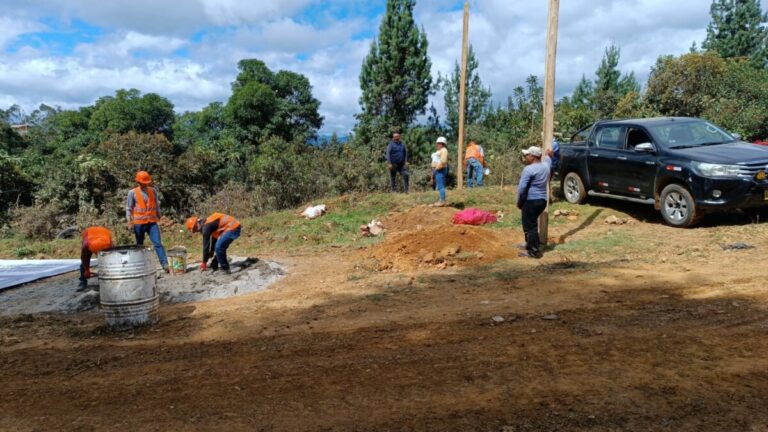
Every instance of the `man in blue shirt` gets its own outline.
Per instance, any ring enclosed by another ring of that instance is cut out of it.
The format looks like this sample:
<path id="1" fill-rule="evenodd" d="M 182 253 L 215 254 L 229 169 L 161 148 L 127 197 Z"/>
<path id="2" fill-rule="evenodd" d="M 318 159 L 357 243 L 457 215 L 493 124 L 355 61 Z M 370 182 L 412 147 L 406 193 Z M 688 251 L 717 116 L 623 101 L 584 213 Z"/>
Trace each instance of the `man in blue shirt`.
<path id="1" fill-rule="evenodd" d="M 549 181 L 551 168 L 551 158 L 552 150 L 548 150 L 548 155 L 542 157 L 542 150 L 536 145 L 522 151 L 527 165 L 523 170 L 520 178 L 517 195 L 517 206 L 521 209 L 522 217 L 522 222 L 526 243 L 526 250 L 520 253 L 521 257 L 542 258 L 542 254 L 538 229 L 538 218 L 547 206 L 548 198 L 547 185 Z"/>
<path id="2" fill-rule="evenodd" d="M 400 133 L 396 132 L 392 134 L 392 139 L 389 143 L 386 150 L 386 158 L 388 163 L 388 167 L 390 175 L 391 185 L 391 192 L 396 192 L 396 176 L 399 173 L 403 180 L 404 190 L 405 194 L 409 192 L 409 174 L 407 166 L 407 150 L 405 146 L 400 140 Z"/>

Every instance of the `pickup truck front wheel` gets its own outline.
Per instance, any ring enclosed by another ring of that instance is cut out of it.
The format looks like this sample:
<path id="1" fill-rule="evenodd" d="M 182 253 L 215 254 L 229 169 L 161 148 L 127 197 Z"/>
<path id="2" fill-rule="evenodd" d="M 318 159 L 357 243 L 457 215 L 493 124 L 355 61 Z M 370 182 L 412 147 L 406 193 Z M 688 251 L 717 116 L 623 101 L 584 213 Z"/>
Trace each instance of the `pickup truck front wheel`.
<path id="1" fill-rule="evenodd" d="M 587 194 L 583 182 L 578 174 L 574 172 L 569 172 L 562 181 L 562 192 L 567 202 L 574 204 L 583 204 L 586 200 Z"/>
<path id="2" fill-rule="evenodd" d="M 670 184 L 663 189 L 660 196 L 661 212 L 664 221 L 670 225 L 676 227 L 690 227 L 698 223 L 701 219 L 703 215 L 696 207 L 694 199 L 688 190 L 683 186 L 676 184 Z"/>

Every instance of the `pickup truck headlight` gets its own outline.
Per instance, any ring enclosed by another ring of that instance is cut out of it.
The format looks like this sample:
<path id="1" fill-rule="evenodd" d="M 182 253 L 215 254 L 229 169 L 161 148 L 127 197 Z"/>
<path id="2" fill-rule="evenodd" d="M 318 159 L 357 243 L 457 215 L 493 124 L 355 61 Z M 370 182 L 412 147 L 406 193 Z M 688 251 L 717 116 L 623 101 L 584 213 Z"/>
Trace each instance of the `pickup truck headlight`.
<path id="1" fill-rule="evenodd" d="M 706 177 L 734 177 L 739 176 L 743 167 L 736 165 L 727 165 L 706 163 L 698 162 L 694 162 L 693 165 L 696 170 L 702 175 Z"/>

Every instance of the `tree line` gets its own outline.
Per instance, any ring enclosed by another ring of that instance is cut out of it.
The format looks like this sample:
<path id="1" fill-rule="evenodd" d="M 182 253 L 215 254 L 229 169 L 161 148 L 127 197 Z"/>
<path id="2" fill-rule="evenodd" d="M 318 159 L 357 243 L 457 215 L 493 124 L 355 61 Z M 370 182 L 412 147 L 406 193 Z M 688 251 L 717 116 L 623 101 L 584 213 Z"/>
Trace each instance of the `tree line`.
<path id="1" fill-rule="evenodd" d="M 61 226 L 98 224 L 117 225 L 122 220 L 125 195 L 137 170 L 149 170 L 161 190 L 164 213 L 170 217 L 219 210 L 245 217 L 296 206 L 324 196 L 387 190 L 387 175 L 382 153 L 392 132 L 400 130 L 409 149 L 415 188 L 426 188 L 429 176 L 428 161 L 436 136 L 447 135 L 454 158 L 458 123 L 458 92 L 460 81 L 458 61 L 448 74 L 432 77 L 426 32 L 414 21 L 415 0 L 389 0 L 380 27 L 360 70 L 361 95 L 356 127 L 347 137 L 318 137 L 323 121 L 308 78 L 294 71 L 273 71 L 260 59 L 242 59 L 227 102 L 214 102 L 198 111 L 177 114 L 172 103 L 161 95 L 125 88 L 78 109 L 64 110 L 44 105 L 28 115 L 16 105 L 0 112 L 0 224 L 33 237 L 51 237 Z M 610 44 L 591 78 L 585 74 L 572 93 L 556 102 L 556 129 L 561 139 L 599 119 L 659 116 L 693 116 L 706 118 L 750 140 L 768 138 L 768 60 L 766 18 L 757 0 L 713 0 L 710 10 L 711 21 L 704 41 L 684 55 L 660 57 L 651 70 L 647 82 L 641 85 L 633 72 L 620 72 L 621 48 Z M 469 137 L 483 144 L 493 171 L 490 184 L 513 180 L 520 168 L 519 149 L 540 143 L 543 93 L 539 78 L 532 75 L 512 91 L 503 103 L 492 103 L 492 92 L 479 77 L 479 59 L 470 48 L 467 79 L 468 101 L 465 111 Z M 429 101 L 435 94 L 443 95 L 445 110 L 442 114 Z"/>

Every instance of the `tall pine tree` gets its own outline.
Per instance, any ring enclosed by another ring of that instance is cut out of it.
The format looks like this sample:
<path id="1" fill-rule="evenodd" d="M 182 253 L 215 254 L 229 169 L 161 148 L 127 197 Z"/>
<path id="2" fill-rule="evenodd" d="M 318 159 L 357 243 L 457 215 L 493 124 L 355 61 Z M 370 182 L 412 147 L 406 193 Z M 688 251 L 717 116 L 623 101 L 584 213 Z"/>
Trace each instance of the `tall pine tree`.
<path id="1" fill-rule="evenodd" d="M 466 100 L 465 111 L 465 122 L 469 125 L 479 123 L 487 112 L 490 99 L 492 95 L 490 88 L 484 87 L 478 72 L 479 63 L 470 44 L 467 60 Z M 450 77 L 440 78 L 440 87 L 444 92 L 444 99 L 447 125 L 452 135 L 457 137 L 458 131 L 459 117 L 460 65 L 456 61 L 453 73 Z"/>
<path id="2" fill-rule="evenodd" d="M 627 94 L 631 92 L 640 92 L 640 87 L 633 72 L 622 77 L 618 67 L 620 56 L 620 49 L 614 45 L 610 45 L 605 51 L 604 56 L 599 67 L 596 72 L 595 90 L 594 97 L 594 105 L 599 117 L 604 118 L 610 117 L 614 111 L 618 102 Z"/>
<path id="3" fill-rule="evenodd" d="M 758 0 L 713 0 L 710 10 L 711 21 L 707 29 L 707 36 L 702 46 L 707 50 L 716 52 L 725 58 L 738 57 L 748 57 L 756 66 L 765 67 L 768 59 L 767 43 L 768 39 L 768 30 L 765 26 L 768 18 L 762 11 Z"/>
<path id="4" fill-rule="evenodd" d="M 394 129 L 402 129 L 413 123 L 417 116 L 424 113 L 432 87 L 431 63 L 427 52 L 428 44 L 425 30 L 418 28 L 413 18 L 414 0 L 388 0 L 385 14 L 381 23 L 378 36 L 372 43 L 370 51 L 363 63 L 360 75 L 360 82 L 362 93 L 360 100 L 362 113 L 357 116 L 359 121 L 357 131 L 362 141 L 367 142 L 376 135 L 387 135 Z"/>

